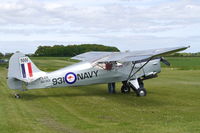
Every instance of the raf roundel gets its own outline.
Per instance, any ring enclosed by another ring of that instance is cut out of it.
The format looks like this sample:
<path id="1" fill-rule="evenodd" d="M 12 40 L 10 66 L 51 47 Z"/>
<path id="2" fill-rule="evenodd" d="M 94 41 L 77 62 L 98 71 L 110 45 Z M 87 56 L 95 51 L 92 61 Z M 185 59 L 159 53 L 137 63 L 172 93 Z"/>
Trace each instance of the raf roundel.
<path id="1" fill-rule="evenodd" d="M 65 79 L 66 83 L 71 84 L 75 83 L 77 79 L 76 75 L 72 72 L 70 72 L 66 74 Z"/>

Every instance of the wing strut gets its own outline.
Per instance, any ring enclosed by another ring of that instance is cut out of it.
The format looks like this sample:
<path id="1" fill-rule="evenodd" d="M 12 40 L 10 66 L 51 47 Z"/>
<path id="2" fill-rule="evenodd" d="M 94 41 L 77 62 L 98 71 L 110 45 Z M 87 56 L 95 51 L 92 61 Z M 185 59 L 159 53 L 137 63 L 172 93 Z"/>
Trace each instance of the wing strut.
<path id="1" fill-rule="evenodd" d="M 128 81 L 136 74 L 145 66 L 155 57 L 152 57 L 148 59 L 145 64 L 142 65 L 137 71 L 132 74 L 133 70 L 134 69 L 137 62 L 135 61 L 131 62 L 133 63 L 133 66 L 127 80 Z"/>

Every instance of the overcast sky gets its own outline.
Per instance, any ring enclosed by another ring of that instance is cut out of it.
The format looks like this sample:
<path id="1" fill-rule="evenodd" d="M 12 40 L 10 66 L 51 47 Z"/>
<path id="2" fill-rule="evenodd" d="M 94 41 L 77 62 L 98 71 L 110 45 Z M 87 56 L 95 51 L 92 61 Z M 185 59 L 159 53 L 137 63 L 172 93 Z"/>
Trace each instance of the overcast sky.
<path id="1" fill-rule="evenodd" d="M 191 45 L 191 48 L 185 52 L 200 52 L 200 0 L 1 0 L 0 5 L 0 52 L 11 52 L 20 51 L 26 53 L 33 53 L 39 45 L 63 45 L 87 43 L 95 43 L 118 47 L 121 51 L 130 50 L 139 50 L 156 48 Z"/>

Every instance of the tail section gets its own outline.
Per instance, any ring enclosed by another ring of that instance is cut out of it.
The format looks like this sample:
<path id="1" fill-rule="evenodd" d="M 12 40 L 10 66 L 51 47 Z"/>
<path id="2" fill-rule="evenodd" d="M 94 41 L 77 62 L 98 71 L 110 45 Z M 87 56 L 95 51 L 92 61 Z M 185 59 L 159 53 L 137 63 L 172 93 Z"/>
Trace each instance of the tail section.
<path id="1" fill-rule="evenodd" d="M 46 74 L 46 73 L 38 69 L 35 65 L 30 59 L 30 58 L 26 56 L 23 53 L 17 52 L 12 56 L 11 57 L 9 61 L 8 76 L 8 86 L 12 89 L 21 89 L 23 84 L 23 82 L 28 83 L 32 82 L 36 80 L 42 76 Z"/>

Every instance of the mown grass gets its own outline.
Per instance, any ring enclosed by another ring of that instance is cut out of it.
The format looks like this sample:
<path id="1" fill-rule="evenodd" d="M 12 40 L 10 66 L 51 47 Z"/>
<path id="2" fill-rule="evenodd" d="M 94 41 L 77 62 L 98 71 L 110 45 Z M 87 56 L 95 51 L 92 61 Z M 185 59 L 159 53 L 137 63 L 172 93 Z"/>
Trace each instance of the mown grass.
<path id="1" fill-rule="evenodd" d="M 6 77 L 7 71 L 5 67 L 0 67 L 0 132 L 3 133 L 104 133 L 170 133 L 200 133 L 200 96 L 200 70 L 193 69 L 191 62 L 195 62 L 196 58 L 193 58 L 189 64 L 187 59 L 178 59 L 169 58 L 173 65 L 179 66 L 180 65 L 172 62 L 182 60 L 183 64 L 183 67 L 178 67 L 178 69 L 164 68 L 158 78 L 145 81 L 145 86 L 148 91 L 148 96 L 140 98 L 136 97 L 134 93 L 126 94 L 119 93 L 121 84 L 117 82 L 117 94 L 111 95 L 107 93 L 107 84 L 76 87 L 75 87 L 33 90 L 22 92 L 20 92 L 23 98 L 21 99 L 15 99 L 12 94 L 14 91 L 8 89 L 6 82 Z M 73 61 L 68 62 L 64 59 L 56 58 L 32 58 L 36 65 L 43 70 L 51 71 L 73 63 Z"/>
<path id="2" fill-rule="evenodd" d="M 169 60 L 170 64 L 171 62 L 171 67 L 180 69 L 181 70 L 200 70 L 200 57 L 168 57 L 165 59 Z"/>

